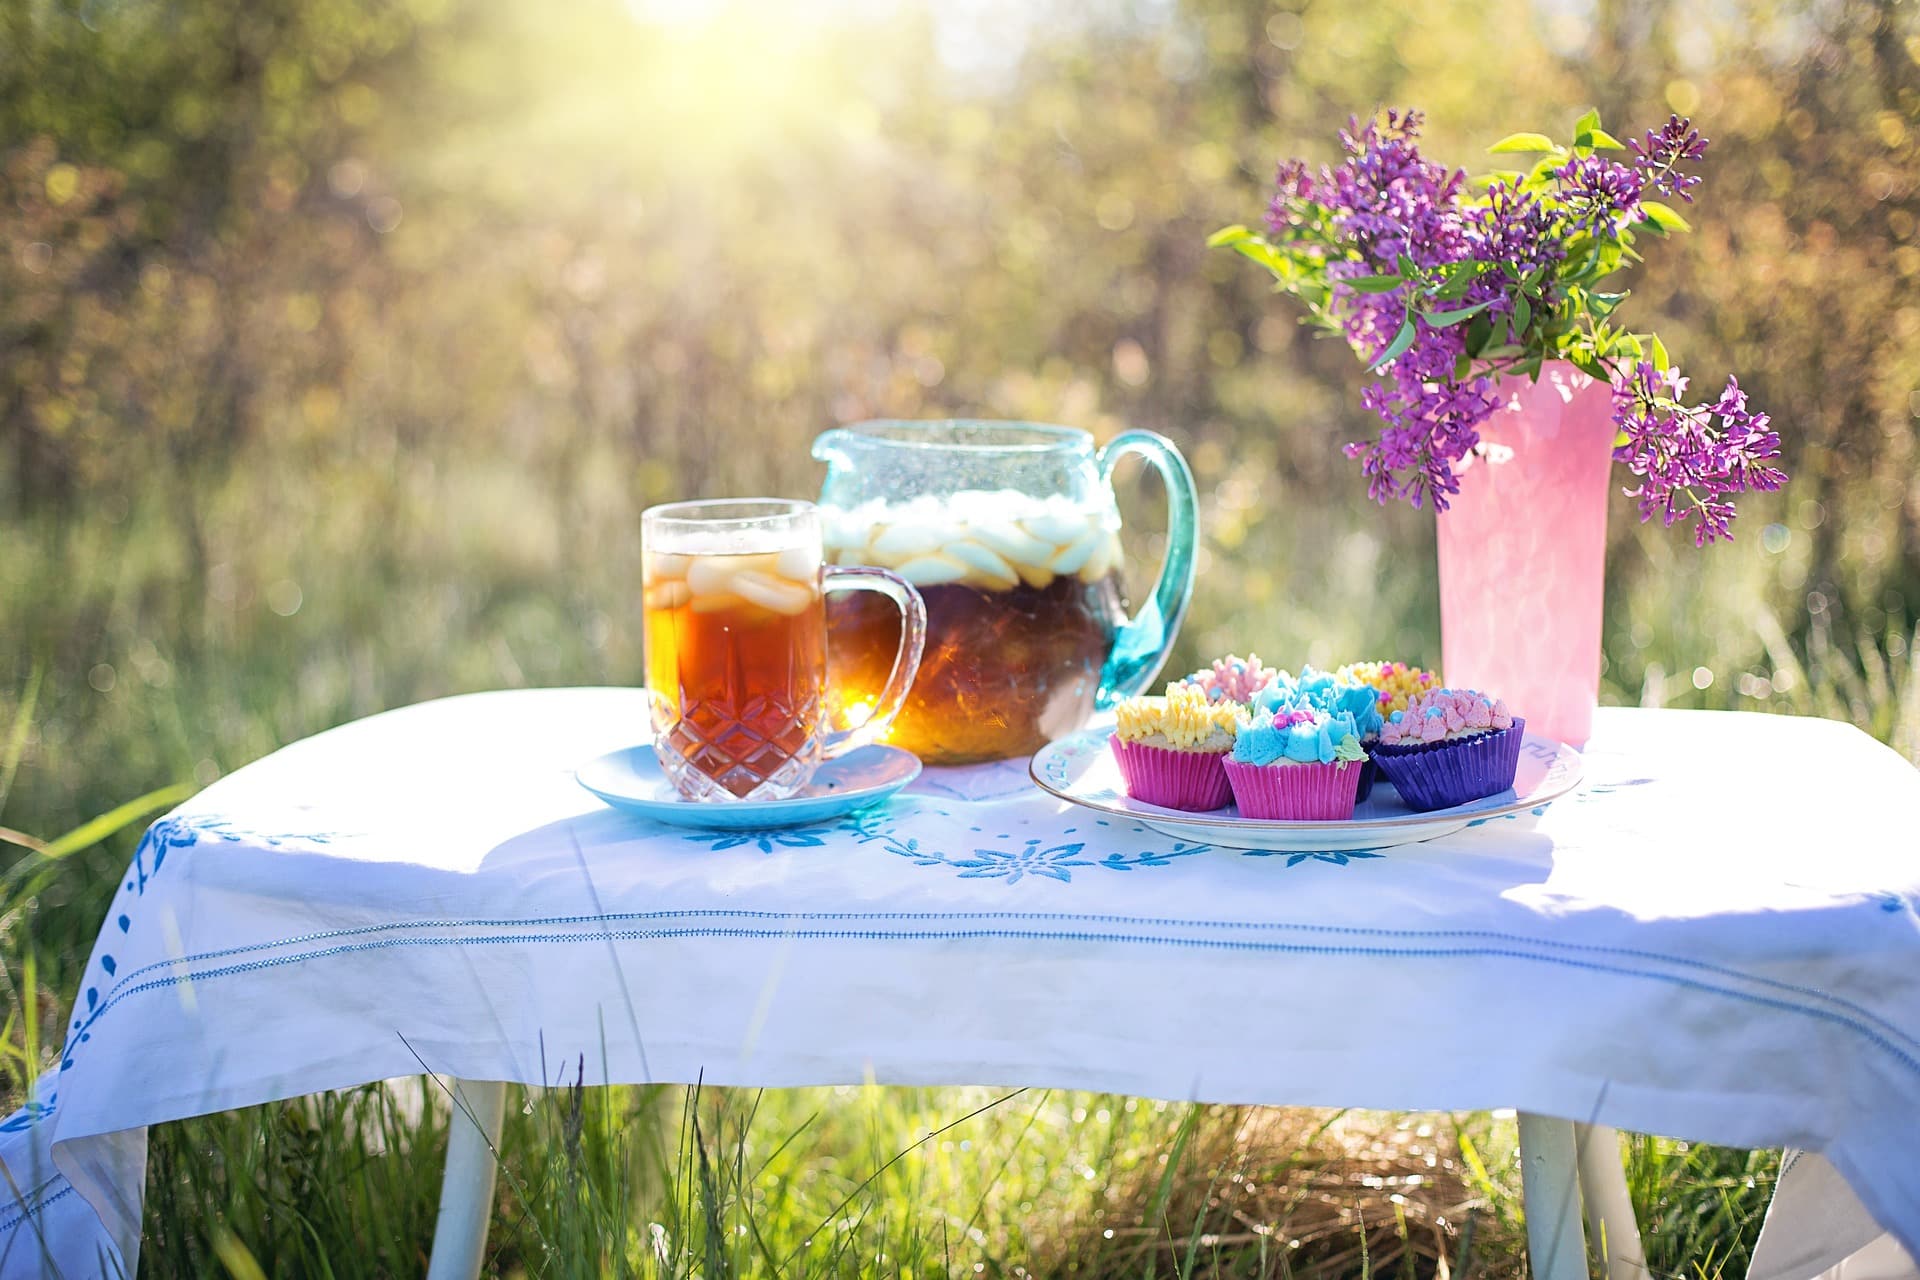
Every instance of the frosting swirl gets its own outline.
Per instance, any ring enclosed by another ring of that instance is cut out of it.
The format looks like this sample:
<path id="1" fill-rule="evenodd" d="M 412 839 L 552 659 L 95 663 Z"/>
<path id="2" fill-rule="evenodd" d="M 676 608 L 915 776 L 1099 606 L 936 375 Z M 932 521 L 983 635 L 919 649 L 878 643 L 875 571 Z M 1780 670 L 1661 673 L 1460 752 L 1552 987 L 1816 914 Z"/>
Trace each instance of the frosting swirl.
<path id="1" fill-rule="evenodd" d="M 1264 666 L 1256 655 L 1250 654 L 1246 659 L 1230 654 L 1223 658 L 1215 659 L 1209 668 L 1194 672 L 1178 683 L 1184 686 L 1198 689 L 1211 702 L 1251 703 L 1256 695 L 1269 687 L 1280 673 Z"/>
<path id="2" fill-rule="evenodd" d="M 1382 728 L 1381 741 L 1387 745 L 1420 745 L 1460 739 L 1511 728 L 1514 720 L 1504 702 L 1474 690 L 1456 690 L 1439 688 L 1414 697 L 1405 710 L 1394 712 Z"/>
<path id="3" fill-rule="evenodd" d="M 1379 710 L 1382 716 L 1406 709 L 1413 698 L 1439 686 L 1439 677 L 1434 673 L 1396 661 L 1368 661 L 1345 664 L 1335 674 L 1338 679 L 1371 687 L 1378 693 L 1380 702 Z"/>
<path id="4" fill-rule="evenodd" d="M 1133 697 L 1116 705 L 1116 735 L 1124 742 L 1181 750 L 1223 753 L 1232 748 L 1241 720 L 1241 709 L 1230 703 L 1211 703 L 1198 688 L 1181 683 L 1168 684 L 1165 697 Z"/>
<path id="5" fill-rule="evenodd" d="M 1272 686 L 1256 696 L 1253 707 L 1272 712 L 1305 706 L 1329 716 L 1346 715 L 1352 718 L 1357 732 L 1364 739 L 1379 734 L 1383 719 L 1378 694 L 1371 686 L 1348 679 L 1339 674 L 1316 670 L 1309 664 L 1295 677 L 1284 671 L 1277 673 Z"/>
<path id="6" fill-rule="evenodd" d="M 1359 733 L 1351 716 L 1343 713 L 1328 714 L 1308 706 L 1299 705 L 1256 715 L 1254 719 L 1241 727 L 1233 746 L 1232 758 L 1237 762 L 1256 765 L 1351 762 L 1366 759 Z"/>

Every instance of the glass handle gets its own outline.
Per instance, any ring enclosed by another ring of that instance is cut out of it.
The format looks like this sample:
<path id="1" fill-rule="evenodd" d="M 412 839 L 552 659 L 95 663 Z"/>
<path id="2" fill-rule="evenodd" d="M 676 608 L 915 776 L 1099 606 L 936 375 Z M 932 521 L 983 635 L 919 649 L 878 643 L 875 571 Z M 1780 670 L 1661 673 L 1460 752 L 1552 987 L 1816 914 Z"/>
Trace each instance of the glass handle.
<path id="1" fill-rule="evenodd" d="M 900 608 L 903 621 L 901 641 L 887 682 L 870 717 L 859 726 L 829 733 L 822 744 L 822 756 L 828 758 L 871 743 L 886 731 L 904 703 L 920 665 L 926 639 L 926 614 L 924 601 L 915 587 L 896 573 L 876 567 L 858 566 L 850 567 L 828 566 L 823 569 L 823 590 L 871 590 L 887 596 Z"/>
<path id="2" fill-rule="evenodd" d="M 1191 599 L 1197 538 L 1197 494 L 1191 471 L 1173 442 L 1154 432 L 1135 430 L 1121 433 L 1100 452 L 1098 463 L 1101 479 L 1111 489 L 1113 471 L 1121 458 L 1136 453 L 1160 472 L 1168 502 L 1167 547 L 1161 573 L 1149 598 L 1117 633 L 1096 693 L 1096 707 L 1103 710 L 1142 691 L 1153 681 L 1166 660 Z"/>

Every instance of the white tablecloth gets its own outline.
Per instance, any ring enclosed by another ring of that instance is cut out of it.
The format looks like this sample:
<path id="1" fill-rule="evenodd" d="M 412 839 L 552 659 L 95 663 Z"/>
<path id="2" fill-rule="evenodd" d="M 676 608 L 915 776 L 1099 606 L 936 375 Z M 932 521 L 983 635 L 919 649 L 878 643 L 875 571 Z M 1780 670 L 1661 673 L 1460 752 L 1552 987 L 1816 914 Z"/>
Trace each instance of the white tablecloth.
<path id="1" fill-rule="evenodd" d="M 417 1072 L 539 1083 L 542 1065 L 584 1061 L 588 1079 L 774 1086 L 837 1083 L 1044 1085 L 1206 1101 L 1407 1109 L 1507 1107 L 1740 1146 L 1793 1145 L 1826 1155 L 1878 1221 L 1914 1249 L 1920 1221 L 1920 773 L 1852 727 L 1814 719 L 1680 712 L 1604 711 L 1588 759 L 1589 785 L 1540 814 L 1492 821 L 1440 841 L 1376 852 L 1260 855 L 1194 846 L 1057 802 L 1025 784 L 1023 766 L 929 774 L 882 812 L 807 829 L 723 836 L 661 827 L 607 810 L 570 779 L 574 764 L 644 737 L 643 695 L 633 690 L 555 690 L 460 697 L 372 717 L 291 746 L 224 779 L 152 826 L 108 914 L 75 1004 L 62 1061 L 35 1105 L 0 1127 L 0 1158 L 29 1201 L 0 1218 L 1 1273 L 34 1274 L 43 1238 L 74 1275 L 94 1274 L 102 1244 L 133 1271 L 149 1124 Z"/>

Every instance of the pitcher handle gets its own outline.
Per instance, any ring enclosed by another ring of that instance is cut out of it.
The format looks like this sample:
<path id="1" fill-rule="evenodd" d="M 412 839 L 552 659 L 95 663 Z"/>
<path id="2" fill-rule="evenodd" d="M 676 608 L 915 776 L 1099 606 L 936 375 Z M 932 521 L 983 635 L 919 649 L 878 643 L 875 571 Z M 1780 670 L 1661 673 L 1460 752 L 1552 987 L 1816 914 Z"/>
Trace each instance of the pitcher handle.
<path id="1" fill-rule="evenodd" d="M 1137 453 L 1160 472 L 1168 501 L 1167 548 L 1161 572 L 1151 595 L 1130 620 L 1120 628 L 1103 669 L 1094 704 L 1102 711 L 1148 687 L 1162 668 L 1191 599 L 1197 538 L 1197 494 L 1191 471 L 1175 445 L 1163 436 L 1145 430 L 1131 430 L 1116 436 L 1098 455 L 1100 479 L 1111 489 L 1113 471 L 1121 458 Z"/>
<path id="2" fill-rule="evenodd" d="M 903 705 L 920 665 L 926 637 L 926 613 L 923 599 L 915 587 L 900 575 L 885 569 L 866 566 L 828 566 L 823 569 L 823 590 L 871 590 L 887 596 L 900 608 L 903 618 L 901 638 L 889 678 L 870 717 L 861 725 L 828 733 L 822 743 L 822 758 L 829 758 L 873 742 L 887 730 Z"/>

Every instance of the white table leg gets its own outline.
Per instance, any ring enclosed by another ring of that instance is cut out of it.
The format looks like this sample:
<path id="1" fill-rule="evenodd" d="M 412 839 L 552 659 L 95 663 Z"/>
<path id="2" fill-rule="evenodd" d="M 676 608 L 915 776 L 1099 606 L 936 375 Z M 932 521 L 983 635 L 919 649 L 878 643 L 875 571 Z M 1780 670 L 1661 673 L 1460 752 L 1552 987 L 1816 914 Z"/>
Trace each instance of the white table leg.
<path id="1" fill-rule="evenodd" d="M 1575 1125 L 1580 1183 L 1585 1203 L 1588 1228 L 1603 1252 L 1606 1280 L 1649 1280 L 1649 1273 L 1626 1182 L 1616 1130 L 1606 1125 Z"/>
<path id="2" fill-rule="evenodd" d="M 427 1276 L 429 1280 L 475 1280 L 481 1268 L 491 1214 L 496 1171 L 496 1151 L 502 1127 L 506 1086 L 499 1082 L 455 1079 L 450 1082 L 453 1094 L 448 1144 L 438 1216 Z"/>
<path id="3" fill-rule="evenodd" d="M 1588 1280 L 1573 1122 L 1521 1112 L 1518 1117 L 1524 1200 L 1532 1280 Z"/>

